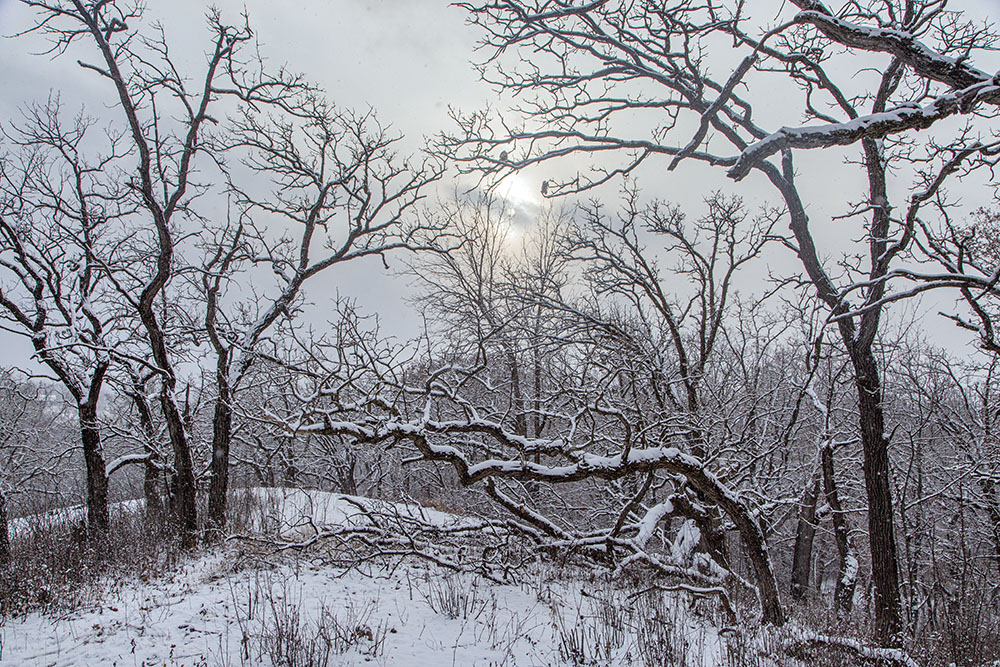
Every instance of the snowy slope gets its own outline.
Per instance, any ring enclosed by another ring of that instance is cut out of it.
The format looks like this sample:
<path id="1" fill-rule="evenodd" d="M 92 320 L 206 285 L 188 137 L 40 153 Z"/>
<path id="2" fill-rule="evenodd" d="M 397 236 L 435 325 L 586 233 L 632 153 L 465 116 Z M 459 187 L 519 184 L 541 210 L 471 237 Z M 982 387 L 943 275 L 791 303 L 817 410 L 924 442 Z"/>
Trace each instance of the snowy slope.
<path id="1" fill-rule="evenodd" d="M 37 614 L 9 620 L 0 628 L 0 665 L 274 665 L 275 653 L 293 644 L 297 632 L 300 646 L 329 648 L 331 665 L 532 665 L 573 664 L 571 653 L 587 664 L 640 664 L 641 643 L 674 643 L 698 665 L 724 664 L 721 640 L 711 626 L 679 603 L 657 609 L 671 620 L 654 628 L 660 635 L 619 622 L 621 632 L 610 631 L 618 607 L 636 602 L 623 593 L 619 595 L 605 584 L 539 575 L 529 584 L 501 585 L 464 574 L 454 574 L 423 562 L 386 563 L 367 572 L 334 568 L 293 549 L 248 559 L 243 541 L 235 541 L 193 557 L 173 576 L 144 585 L 132 585 L 105 595 L 99 606 L 78 610 L 58 618 Z M 259 527 L 290 539 L 314 533 L 307 520 L 320 529 L 362 521 L 358 505 L 372 507 L 378 502 L 317 492 L 260 490 L 266 510 Z M 445 526 L 475 522 L 434 510 L 398 504 L 390 509 Z"/>

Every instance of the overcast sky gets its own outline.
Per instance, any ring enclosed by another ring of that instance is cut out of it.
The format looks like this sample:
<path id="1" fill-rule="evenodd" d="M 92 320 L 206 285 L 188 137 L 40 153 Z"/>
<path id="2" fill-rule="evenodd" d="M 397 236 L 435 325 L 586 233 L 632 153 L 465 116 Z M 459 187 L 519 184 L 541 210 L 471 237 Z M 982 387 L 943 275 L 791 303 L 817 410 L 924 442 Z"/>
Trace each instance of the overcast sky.
<path id="1" fill-rule="evenodd" d="M 284 63 L 320 84 L 336 104 L 361 110 L 369 106 L 406 137 L 405 148 L 417 151 L 423 138 L 449 127 L 448 104 L 470 111 L 497 100 L 470 65 L 477 32 L 465 24 L 465 12 L 440 0 L 248 0 L 244 2 L 221 0 L 215 3 L 234 21 L 245 4 L 266 56 L 275 64 Z M 99 81 L 68 58 L 55 59 L 30 54 L 46 48 L 38 38 L 0 39 L 0 59 L 4 92 L 0 98 L 0 118 L 13 118 L 19 106 L 59 90 L 66 105 L 87 104 L 92 113 L 100 113 L 102 102 L 93 92 Z M 315 302 L 334 292 L 357 297 L 364 309 L 380 314 L 385 330 L 407 337 L 416 333 L 419 320 L 404 302 L 408 280 L 396 278 L 375 261 L 340 269 L 311 288 Z M 183 54 L 193 73 L 198 71 L 209 39 L 203 23 L 207 3 L 194 0 L 150 0 L 147 18 L 162 20 L 174 54 Z M 735 187 L 714 170 L 690 163 L 667 178 L 661 163 L 644 173 L 656 195 L 693 207 L 691 214 L 698 216 L 697 203 L 709 190 L 723 186 L 746 195 L 752 204 L 759 204 L 752 178 Z M 826 167 L 804 173 L 816 175 L 801 184 L 813 209 L 814 221 L 843 211 L 846 194 L 858 192 L 857 172 L 829 170 L 830 155 L 824 155 Z M 0 32 L 8 36 L 29 25 L 30 13 L 15 0 L 0 0 Z M 538 203 L 539 172 L 515 178 L 502 189 L 526 208 Z M 833 242 L 844 235 L 842 227 L 816 225 L 819 240 Z M 766 100 L 775 115 L 783 110 L 780 94 Z M 771 259 L 790 270 L 797 268 L 793 257 Z M 821 156 L 800 154 L 801 165 Z M 781 0 L 771 0 L 775 17 L 780 12 Z M 999 0 L 982 0 L 982 7 L 996 6 Z M 443 192 L 454 187 L 443 183 Z M 614 188 L 604 194 L 614 196 Z"/>
<path id="2" fill-rule="evenodd" d="M 245 4 L 265 55 L 273 65 L 286 64 L 321 86 L 338 106 L 362 110 L 373 107 L 382 121 L 404 136 L 400 150 L 414 153 L 422 147 L 423 139 L 446 127 L 448 104 L 475 109 L 485 105 L 489 92 L 469 63 L 476 34 L 465 25 L 464 12 L 440 1 L 372 0 L 320 0 L 285 2 L 250 0 Z M 90 73 L 82 71 L 72 59 L 34 55 L 48 47 L 42 39 L 31 36 L 0 40 L 0 59 L 4 92 L 0 97 L 0 119 L 17 118 L 19 106 L 57 91 L 68 109 L 75 109 L 85 103 L 90 113 L 101 116 L 103 102 L 93 89 L 102 83 Z M 400 280 L 375 259 L 337 268 L 310 284 L 310 300 L 321 303 L 334 293 L 358 298 L 365 311 L 379 313 L 385 331 L 408 337 L 416 334 L 420 320 L 405 302 L 408 280 Z M 207 3 L 196 0 L 149 1 L 146 19 L 162 20 L 173 52 L 197 74 L 210 37 L 204 28 Z M 0 31 L 6 36 L 28 27 L 32 14 L 14 0 L 0 0 Z M 215 3 L 230 20 L 237 21 L 245 3 L 224 0 Z M 2 362 L 13 363 L 30 349 L 26 342 L 18 340 L 16 353 L 3 355 Z M 395 269 L 401 264 L 401 256 L 389 263 Z"/>

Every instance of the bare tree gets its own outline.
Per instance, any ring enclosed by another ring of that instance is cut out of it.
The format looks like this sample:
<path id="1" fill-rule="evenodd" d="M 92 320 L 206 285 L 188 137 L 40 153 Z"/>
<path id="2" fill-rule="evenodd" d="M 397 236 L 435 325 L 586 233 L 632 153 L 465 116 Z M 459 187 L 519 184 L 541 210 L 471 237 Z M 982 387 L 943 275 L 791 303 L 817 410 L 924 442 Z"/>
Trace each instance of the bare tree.
<path id="1" fill-rule="evenodd" d="M 214 42 L 197 89 L 189 91 L 187 78 L 176 68 L 162 30 L 150 37 L 138 33 L 142 7 L 137 3 L 75 0 L 49 2 L 28 0 L 24 3 L 37 11 L 37 24 L 26 32 L 38 32 L 51 39 L 53 53 L 62 54 L 84 42 L 94 60 L 79 60 L 81 68 L 97 74 L 122 117 L 130 162 L 121 166 L 122 181 L 135 201 L 136 215 L 150 231 L 150 254 L 154 269 L 134 274 L 132 281 L 117 283 L 122 295 L 144 328 L 152 363 L 159 372 L 161 390 L 159 400 L 173 451 L 178 503 L 176 517 L 188 545 L 193 543 L 197 526 L 194 475 L 190 444 L 176 399 L 177 377 L 157 303 L 172 278 L 180 222 L 186 217 L 192 197 L 202 190 L 189 181 L 196 160 L 203 148 L 205 124 L 212 122 L 210 108 L 220 95 L 220 80 L 240 65 L 234 56 L 251 37 L 248 25 L 225 25 L 217 12 L 210 15 L 209 24 Z"/>
<path id="2" fill-rule="evenodd" d="M 412 167 L 393 152 L 396 139 L 369 114 L 359 116 L 333 107 L 310 85 L 283 69 L 268 73 L 259 55 L 246 48 L 254 37 L 246 16 L 237 24 L 225 23 L 217 10 L 208 13 L 211 44 L 204 68 L 193 79 L 179 68 L 161 27 L 142 28 L 142 5 L 133 2 L 24 0 L 39 13 L 36 26 L 25 32 L 38 32 L 53 40 L 52 52 L 62 54 L 85 44 L 97 60 L 80 60 L 81 67 L 99 74 L 125 123 L 121 141 L 129 153 L 118 169 L 136 210 L 132 216 L 141 231 L 128 243 L 142 260 L 126 279 L 114 283 L 139 322 L 160 382 L 159 405 L 173 451 L 178 520 L 189 544 L 197 527 L 192 444 L 178 400 L 178 349 L 196 345 L 205 331 L 216 361 L 209 518 L 216 528 L 224 526 L 234 393 L 254 358 L 254 347 L 279 318 L 292 312 L 304 282 L 324 269 L 348 260 L 412 246 L 402 218 L 419 197 L 420 187 L 440 176 L 440 168 L 430 162 Z M 208 209 L 194 206 L 200 197 L 220 205 L 225 179 L 233 175 L 225 160 L 239 156 L 251 172 L 274 180 L 268 197 L 227 181 L 234 212 L 222 225 L 209 224 Z M 276 287 L 240 300 L 231 285 L 255 265 L 266 265 L 277 278 Z M 207 167 L 218 169 L 216 182 L 192 180 Z M 236 117 L 232 124 L 210 133 L 226 112 Z M 267 227 L 276 223 L 293 227 L 294 238 Z M 193 294 L 177 279 L 193 275 Z M 200 248 L 202 261 L 194 261 L 192 248 Z M 177 311 L 192 306 L 200 315 Z"/>
<path id="3" fill-rule="evenodd" d="M 623 355 L 619 362 L 636 375 L 630 380 L 637 398 L 648 393 L 657 411 L 675 411 L 689 421 L 685 451 L 701 460 L 719 457 L 715 447 L 727 447 L 724 437 L 713 444 L 711 412 L 722 403 L 719 390 L 727 384 L 723 380 L 706 392 L 704 384 L 714 379 L 719 360 L 717 347 L 723 339 L 726 321 L 735 292 L 734 280 L 739 269 L 758 256 L 767 242 L 773 221 L 766 215 L 741 229 L 747 215 L 740 200 L 716 193 L 706 198 L 709 213 L 691 223 L 677 207 L 657 201 L 641 209 L 636 189 L 627 189 L 625 212 L 616 219 L 595 203 L 584 208 L 584 223 L 569 240 L 569 251 L 583 265 L 592 296 L 579 312 L 582 325 L 602 332 L 610 348 Z M 675 509 L 696 522 L 713 558 L 726 565 L 724 532 L 712 512 L 697 511 L 678 496 Z M 634 325 L 619 327 L 617 313 L 628 313 Z M 686 278 L 686 287 L 670 280 L 669 275 Z M 661 266 L 663 260 L 675 262 L 668 270 Z M 663 242 L 662 249 L 646 244 Z M 613 356 L 607 362 L 613 366 L 616 362 Z"/>
<path id="4" fill-rule="evenodd" d="M 119 200 L 120 191 L 104 169 L 121 157 L 126 149 L 114 135 L 107 155 L 88 161 L 85 144 L 96 120 L 80 115 L 66 123 L 56 98 L 46 104 L 27 107 L 23 125 L 5 129 L 6 139 L 19 150 L 0 157 L 0 269 L 3 273 L 0 295 L 6 330 L 28 338 L 38 359 L 71 394 L 76 406 L 87 473 L 88 524 L 97 537 L 107 533 L 109 519 L 107 503 L 108 482 L 98 414 L 99 401 L 112 360 L 111 348 L 116 340 L 111 294 L 115 271 L 111 238 L 120 218 L 129 213 L 128 204 Z"/>
<path id="5" fill-rule="evenodd" d="M 245 106 L 226 140 L 228 152 L 241 155 L 251 172 L 271 179 L 270 193 L 258 194 L 259 184 L 250 189 L 229 181 L 239 210 L 238 222 L 220 231 L 208 245 L 208 257 L 199 269 L 204 305 L 204 327 L 215 354 L 216 397 L 214 406 L 209 519 L 215 529 L 224 528 L 235 394 L 256 357 L 255 348 L 281 317 L 291 320 L 305 282 L 341 263 L 379 256 L 405 249 L 418 249 L 417 236 L 436 232 L 406 217 L 422 197 L 422 189 L 441 176 L 441 167 L 429 161 L 412 166 L 395 153 L 396 138 L 370 113 L 359 115 L 333 107 L 315 91 L 307 88 L 300 95 L 283 100 L 284 116 L 268 115 L 252 106 Z M 235 301 L 238 307 L 225 303 L 226 290 L 253 265 L 267 266 L 277 283 L 269 289 Z"/>
<path id="6" fill-rule="evenodd" d="M 581 225 L 563 241 L 564 250 L 591 273 L 589 293 L 608 295 L 608 302 L 576 300 L 551 287 L 534 289 L 507 265 L 499 230 L 489 227 L 488 209 L 466 229 L 473 232 L 453 255 L 428 257 L 427 298 L 440 297 L 439 308 L 462 326 L 446 356 L 415 378 L 339 363 L 314 380 L 314 393 L 301 414 L 284 424 L 289 433 L 339 435 L 367 444 L 408 442 L 415 461 L 448 462 L 462 486 L 485 485 L 486 494 L 517 519 L 527 533 L 547 548 L 575 545 L 595 558 L 622 567 L 645 565 L 671 575 L 693 578 L 725 596 L 718 584 L 729 576 L 723 545 L 690 563 L 693 525 L 712 526 L 709 541 L 721 534 L 719 513 L 735 525 L 755 576 L 765 622 L 781 624 L 785 618 L 762 528 L 754 508 L 708 468 L 703 459 L 728 450 L 729 443 L 715 443 L 710 415 L 702 413 L 700 387 L 708 374 L 736 271 L 761 251 L 771 222 L 766 216 L 746 230 L 733 222 L 744 215 L 739 201 L 710 199 L 708 215 L 688 229 L 678 211 L 663 204 L 640 208 L 632 197 L 618 220 L 596 207 L 584 211 Z M 638 234 L 668 239 L 667 255 L 676 259 L 692 284 L 693 306 L 677 303 Z M 559 347 L 558 363 L 539 367 L 546 376 L 537 394 L 514 392 L 511 370 L 519 373 L 538 345 Z M 544 308 L 542 335 L 519 331 L 525 315 L 539 305 Z M 553 511 L 571 498 L 593 509 L 583 516 Z M 670 518 L 679 513 L 689 524 L 668 539 Z M 539 432 L 525 433 L 529 415 L 544 425 Z M 677 341 L 670 354 L 661 352 L 663 339 Z M 513 346 L 516 340 L 533 342 L 528 347 Z M 444 341 L 455 339 L 454 325 Z M 572 491 L 545 492 L 556 487 Z"/>
<path id="7" fill-rule="evenodd" d="M 763 25 L 738 2 L 667 5 L 603 1 L 572 5 L 555 0 L 460 3 L 483 32 L 483 77 L 514 96 L 521 121 L 497 123 L 486 114 L 455 115 L 460 130 L 441 139 L 440 150 L 485 175 L 502 175 L 550 160 L 573 155 L 625 158 L 610 166 L 605 162 L 571 180 L 543 182 L 543 193 L 552 196 L 589 189 L 635 169 L 656 155 L 670 157 L 669 170 L 689 159 L 725 169 L 737 181 L 755 172 L 769 182 L 784 204 L 793 238 L 788 245 L 800 260 L 815 295 L 828 308 L 853 365 L 863 449 L 875 600 L 875 631 L 880 642 L 898 645 L 902 629 L 887 435 L 882 400 L 882 373 L 873 349 L 886 303 L 949 283 L 931 279 L 909 289 L 893 290 L 889 285 L 907 276 L 900 265 L 918 235 L 921 210 L 956 172 L 991 163 L 995 144 L 977 139 L 976 125 L 994 114 L 1000 93 L 993 76 L 973 67 L 973 57 L 996 46 L 996 35 L 988 25 L 977 25 L 944 2 L 845 2 L 835 11 L 819 0 L 792 0 L 774 25 Z M 809 227 L 808 205 L 796 179 L 794 152 L 853 145 L 862 151 L 857 165 L 868 186 L 846 217 L 867 217 L 861 260 L 842 265 L 842 276 L 824 256 Z M 806 126 L 775 126 L 754 112 L 761 96 L 797 88 L 803 93 L 798 104 L 788 106 L 813 123 Z M 961 119 L 958 132 L 926 141 L 922 155 L 904 133 L 934 127 L 944 118 Z M 907 199 L 894 207 L 889 197 L 893 166 L 900 166 L 898 179 L 910 179 Z M 728 41 L 741 59 L 732 64 L 716 63 L 708 56 Z M 868 72 L 873 58 L 883 59 L 877 76 L 853 77 L 860 69 Z M 647 132 L 618 133 L 647 126 Z M 709 70 L 730 73 L 718 79 Z"/>

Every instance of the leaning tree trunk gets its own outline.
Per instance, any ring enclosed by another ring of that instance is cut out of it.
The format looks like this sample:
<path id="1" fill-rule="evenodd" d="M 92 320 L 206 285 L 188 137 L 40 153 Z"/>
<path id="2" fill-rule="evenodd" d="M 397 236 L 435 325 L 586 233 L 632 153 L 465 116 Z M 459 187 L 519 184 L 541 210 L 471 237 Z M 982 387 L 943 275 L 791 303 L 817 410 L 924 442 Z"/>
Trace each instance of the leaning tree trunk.
<path id="1" fill-rule="evenodd" d="M 730 569 L 731 565 L 727 548 L 725 523 L 717 507 L 705 501 L 704 495 L 692 490 L 702 506 L 696 508 L 683 488 L 670 498 L 678 514 L 694 521 L 700 532 L 704 549 L 717 564 L 726 569 Z"/>
<path id="2" fill-rule="evenodd" d="M 817 503 L 821 480 L 820 472 L 818 471 L 810 479 L 804 491 L 800 507 L 793 552 L 793 558 L 790 591 L 793 599 L 802 600 L 805 596 L 808 589 L 811 572 L 813 545 L 816 531 L 816 517 Z"/>
<path id="3" fill-rule="evenodd" d="M 836 612 L 842 616 L 848 614 L 852 607 L 858 571 L 858 562 L 851 549 L 848 529 L 837 489 L 834 471 L 833 447 L 828 441 L 821 451 L 821 460 L 824 488 L 827 503 L 830 509 L 834 526 L 834 535 L 839 557 L 839 569 L 834 598 Z"/>
<path id="4" fill-rule="evenodd" d="M 777 584 L 766 545 L 764 534 L 759 523 L 746 507 L 731 495 L 722 490 L 712 478 L 702 480 L 689 477 L 690 480 L 712 501 L 725 511 L 736 526 L 754 571 L 762 608 L 762 619 L 764 623 L 779 626 L 784 624 L 786 620 L 785 612 L 781 604 Z M 703 473 L 697 477 L 709 477 Z"/>
<path id="5" fill-rule="evenodd" d="M 93 536 L 99 539 L 105 538 L 109 530 L 108 483 L 105 460 L 103 456 L 100 427 L 98 423 L 96 405 L 89 401 L 78 404 L 78 417 L 86 469 L 87 503 L 87 518 L 88 526 Z"/>

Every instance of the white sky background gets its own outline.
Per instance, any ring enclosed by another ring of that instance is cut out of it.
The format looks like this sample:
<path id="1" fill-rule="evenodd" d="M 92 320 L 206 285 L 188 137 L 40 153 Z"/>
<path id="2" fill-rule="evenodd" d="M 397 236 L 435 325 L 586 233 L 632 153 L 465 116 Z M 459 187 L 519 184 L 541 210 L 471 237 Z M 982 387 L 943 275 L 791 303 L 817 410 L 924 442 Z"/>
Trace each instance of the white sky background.
<path id="1" fill-rule="evenodd" d="M 469 64 L 476 34 L 464 24 L 464 12 L 439 1 L 375 0 L 298 0 L 291 2 L 248 0 L 245 4 L 263 52 L 273 66 L 286 64 L 326 90 L 330 99 L 339 106 L 363 111 L 371 106 L 382 122 L 404 136 L 399 145 L 401 155 L 418 151 L 424 140 L 447 126 L 447 105 L 479 109 L 488 98 L 489 91 Z M 103 111 L 103 102 L 93 91 L 102 84 L 96 76 L 79 68 L 73 58 L 32 55 L 46 49 L 46 41 L 32 35 L 14 39 L 0 39 L 0 78 L 4 92 L 0 97 L 0 119 L 18 118 L 20 106 L 33 100 L 44 100 L 52 91 L 60 94 L 66 111 L 75 111 L 85 102 L 89 114 L 114 118 L 117 110 Z M 336 294 L 356 298 L 364 311 L 379 314 L 383 332 L 407 338 L 418 334 L 421 319 L 405 302 L 408 279 L 396 277 L 403 255 L 390 256 L 391 271 L 386 271 L 378 258 L 343 264 L 308 282 L 307 297 L 319 306 Z M 209 3 L 196 0 L 154 0 L 148 3 L 146 22 L 154 18 L 162 21 L 172 51 L 194 76 L 203 69 L 204 53 L 209 45 L 204 16 Z M 0 0 L 0 33 L 7 36 L 29 25 L 32 14 L 14 0 Z M 0 351 L 0 364 L 21 364 L 30 352 L 28 341 L 1 334 L 5 343 Z M 231 21 L 237 22 L 245 3 L 225 0 L 215 3 Z M 320 311 L 312 319 L 322 324 L 325 315 Z"/>
<path id="2" fill-rule="evenodd" d="M 245 4 L 265 55 L 274 66 L 283 63 L 321 85 L 336 104 L 357 109 L 374 108 L 380 119 L 406 136 L 400 149 L 417 151 L 424 137 L 452 127 L 446 113 L 449 104 L 469 112 L 490 103 L 503 105 L 468 63 L 478 57 L 472 50 L 479 33 L 465 24 L 465 11 L 447 5 L 447 0 L 264 0 L 216 0 L 225 15 L 235 22 Z M 93 91 L 99 83 L 95 74 L 81 70 L 72 59 L 30 55 L 45 48 L 38 37 L 0 40 L 0 120 L 16 117 L 18 107 L 32 100 L 43 100 L 52 91 L 59 91 L 68 110 L 78 108 L 83 101 L 93 115 L 114 115 L 118 110 L 105 111 Z M 357 298 L 363 310 L 380 315 L 383 332 L 407 339 L 418 332 L 421 320 L 405 300 L 411 280 L 385 271 L 378 259 L 341 266 L 311 282 L 306 295 L 320 305 L 332 293 Z M 837 246 L 845 237 L 845 223 L 829 223 L 830 217 L 844 212 L 846 199 L 858 200 L 863 182 L 856 169 L 839 169 L 831 152 L 796 152 L 802 187 L 819 244 Z M 752 176 L 735 186 L 724 178 L 722 171 L 687 161 L 674 174 L 665 174 L 667 160 L 652 160 L 641 175 L 649 194 L 683 204 L 691 217 L 702 215 L 701 197 L 720 187 L 744 195 L 750 207 L 775 199 L 769 186 Z M 191 73 L 200 72 L 209 38 L 203 22 L 207 3 L 196 0 L 149 0 L 147 19 L 162 20 L 173 55 L 184 54 Z M 538 201 L 538 186 L 546 172 L 537 170 L 518 177 L 500 188 L 526 208 Z M 28 26 L 31 14 L 14 0 L 0 0 L 0 33 L 8 35 Z M 786 104 L 782 96 L 773 92 L 763 101 L 768 114 L 793 113 L 779 122 L 797 125 L 798 106 Z M 6 336 L 0 354 L 1 364 L 23 363 L 30 350 L 23 340 L 7 345 Z M 954 327 L 933 315 L 924 322 L 936 340 L 957 339 Z M 769 261 L 780 273 L 798 272 L 798 261 L 786 251 L 778 251 Z M 794 11 L 777 0 L 765 0 L 750 4 L 772 8 L 771 18 Z M 1000 0 L 969 0 L 982 13 L 1000 9 Z M 619 185 L 613 184 L 598 193 L 612 205 Z M 559 176 L 577 166 L 565 163 L 544 168 Z M 448 178 L 439 187 L 444 197 L 455 187 Z M 852 225 L 849 236 L 860 237 L 860 230 Z M 990 63 L 974 62 L 990 72 Z M 399 268 L 401 256 L 390 263 Z M 984 191 L 982 204 L 990 203 Z"/>

